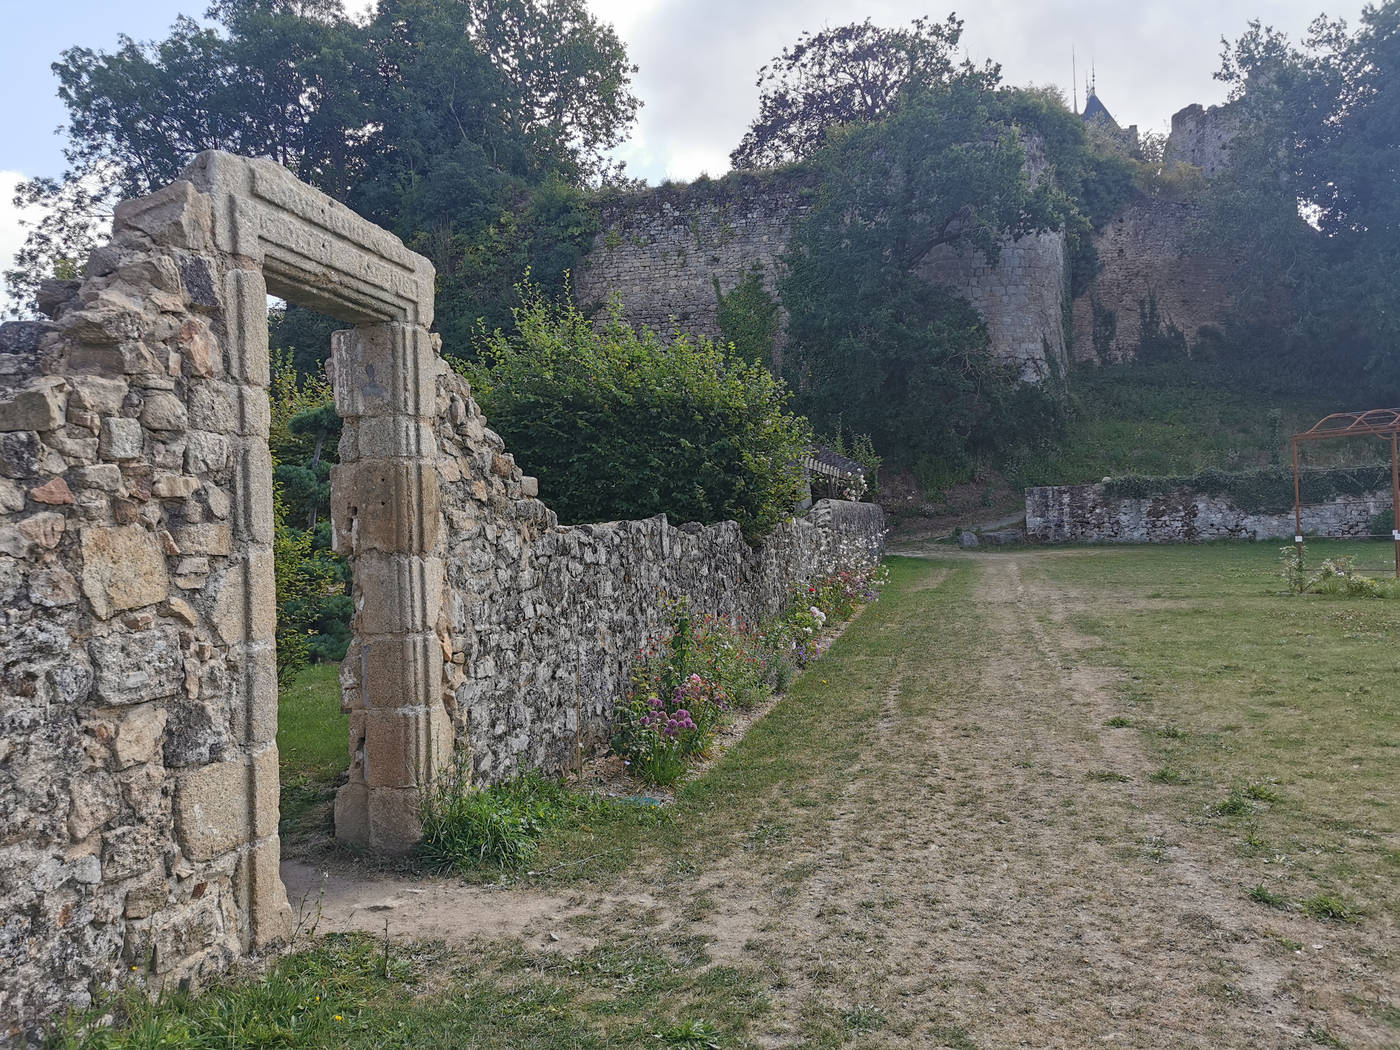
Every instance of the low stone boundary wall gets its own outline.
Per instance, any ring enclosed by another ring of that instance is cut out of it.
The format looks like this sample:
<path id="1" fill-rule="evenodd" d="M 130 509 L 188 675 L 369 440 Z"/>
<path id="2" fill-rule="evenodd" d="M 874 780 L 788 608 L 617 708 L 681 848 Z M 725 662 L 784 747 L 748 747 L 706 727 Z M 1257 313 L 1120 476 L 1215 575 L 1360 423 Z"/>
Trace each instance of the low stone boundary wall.
<path id="1" fill-rule="evenodd" d="M 1240 509 L 1221 496 L 1204 494 L 1185 488 L 1142 498 L 1110 495 L 1103 484 L 1084 485 L 1036 487 L 1026 489 L 1026 532 L 1029 542 L 1178 543 L 1224 539 L 1291 540 L 1295 533 L 1294 512 L 1257 513 Z M 1339 495 L 1329 501 L 1303 506 L 1304 534 L 1338 538 L 1367 536 L 1373 516 L 1391 508 L 1391 492 L 1383 490 L 1359 495 Z"/>

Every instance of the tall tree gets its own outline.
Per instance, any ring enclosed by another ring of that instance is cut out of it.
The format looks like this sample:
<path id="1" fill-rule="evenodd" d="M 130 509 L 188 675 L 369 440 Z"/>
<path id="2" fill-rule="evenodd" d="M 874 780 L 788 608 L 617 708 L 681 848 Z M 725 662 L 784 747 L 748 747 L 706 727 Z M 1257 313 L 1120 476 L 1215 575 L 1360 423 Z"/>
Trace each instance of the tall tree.
<path id="1" fill-rule="evenodd" d="M 916 17 L 907 27 L 892 29 L 875 26 L 871 20 L 804 34 L 759 71 L 760 111 L 730 158 L 735 169 L 772 167 L 806 158 L 821 146 L 831 130 L 845 124 L 871 123 L 894 113 L 902 101 L 934 85 L 964 79 L 988 86 L 998 78 L 995 65 L 976 67 L 969 62 L 955 63 L 953 57 L 962 33 L 963 22 L 951 14 L 942 23 Z"/>
<path id="2" fill-rule="evenodd" d="M 1273 355 L 1287 350 L 1290 368 L 1329 378 L 1348 372 L 1365 375 L 1377 401 L 1400 398 L 1400 311 L 1395 310 L 1394 275 L 1400 268 L 1400 1 L 1367 7 L 1356 30 L 1339 20 L 1317 19 L 1299 45 L 1256 20 L 1238 40 L 1226 43 L 1218 78 L 1229 84 L 1240 131 L 1229 145 L 1226 168 L 1210 185 L 1211 212 L 1205 235 L 1222 257 L 1236 260 L 1240 321 L 1264 328 Z"/>
<path id="3" fill-rule="evenodd" d="M 811 161 L 820 175 L 821 192 L 794 237 L 780 291 L 789 315 L 790 351 L 785 370 L 803 409 L 820 429 L 832 429 L 840 421 L 871 436 L 893 464 L 905 467 L 941 460 L 955 474 L 970 465 L 970 455 L 993 450 L 1012 434 L 998 413 L 1017 398 L 1036 398 L 1018 388 L 1019 375 L 990 356 L 987 333 L 973 307 L 948 290 L 931 287 L 920 268 L 938 248 L 979 253 L 994 263 L 1005 238 L 1064 227 L 1074 214 L 1073 204 L 1051 177 L 1031 175 L 1020 131 L 1010 120 L 1010 97 L 968 81 L 932 87 L 883 122 L 838 132 Z"/>
<path id="4" fill-rule="evenodd" d="M 449 246 L 479 236 L 531 187 L 556 179 L 574 187 L 608 174 L 604 155 L 633 120 L 639 104 L 628 84 L 634 68 L 613 30 L 590 15 L 584 0 L 380 0 L 371 18 L 360 23 L 346 17 L 340 0 L 216 0 L 205 25 L 182 16 L 164 41 L 140 44 L 126 37 L 112 54 L 71 48 L 54 67 L 69 114 L 68 171 L 62 179 L 34 181 L 20 192 L 27 199 L 56 205 L 7 279 L 21 296 L 60 260 L 81 260 L 106 202 L 144 192 L 176 177 L 196 152 L 211 147 L 270 157 L 409 240 Z M 456 260 L 438 257 L 440 268 L 451 271 Z"/>

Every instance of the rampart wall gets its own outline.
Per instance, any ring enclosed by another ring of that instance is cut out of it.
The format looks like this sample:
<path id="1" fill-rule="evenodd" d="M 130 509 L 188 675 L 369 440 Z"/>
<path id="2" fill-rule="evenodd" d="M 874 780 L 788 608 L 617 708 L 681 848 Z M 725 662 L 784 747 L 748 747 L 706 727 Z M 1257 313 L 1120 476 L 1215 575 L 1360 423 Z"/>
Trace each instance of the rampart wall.
<path id="1" fill-rule="evenodd" d="M 718 338 L 716 281 L 721 292 L 729 292 L 756 263 L 762 268 L 765 285 L 775 298 L 783 258 L 795 225 L 807 211 L 816 187 L 811 175 L 780 173 L 769 175 L 731 175 L 721 180 L 640 191 L 607 199 L 602 207 L 600 232 L 575 277 L 575 295 L 583 305 L 597 305 L 616 293 L 629 320 L 665 333 L 676 323 L 688 330 Z M 947 285 L 970 300 L 986 320 L 994 356 L 1019 364 L 1026 378 L 1044 378 L 1053 362 L 1063 367 L 1066 350 L 1063 309 L 1067 277 L 1062 234 L 1043 234 L 1005 243 L 997 265 L 988 265 L 979 253 L 940 246 L 920 270 L 929 282 Z"/>

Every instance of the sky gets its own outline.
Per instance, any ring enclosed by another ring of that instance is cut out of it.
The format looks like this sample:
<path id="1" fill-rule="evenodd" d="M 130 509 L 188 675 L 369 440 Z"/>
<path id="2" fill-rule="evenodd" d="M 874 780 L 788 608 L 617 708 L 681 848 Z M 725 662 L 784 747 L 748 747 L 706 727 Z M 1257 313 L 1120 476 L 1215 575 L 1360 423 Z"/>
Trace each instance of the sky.
<path id="1" fill-rule="evenodd" d="M 1077 55 L 1080 103 L 1092 68 L 1100 97 L 1121 124 L 1166 132 L 1172 113 L 1193 102 L 1210 105 L 1224 100 L 1224 86 L 1214 81 L 1222 37 L 1237 38 L 1255 16 L 1297 38 L 1320 11 L 1354 20 L 1363 4 L 1357 0 L 1237 0 L 977 0 L 959 10 L 966 23 L 962 45 L 970 58 L 998 60 L 1009 84 L 1056 84 L 1069 96 L 1074 85 L 1070 54 Z M 614 24 L 638 67 L 633 89 L 644 102 L 639 121 L 616 156 L 627 161 L 629 173 L 655 183 L 667 178 L 688 180 L 703 172 L 716 176 L 728 169 L 728 156 L 757 110 L 756 70 L 803 32 L 871 17 L 877 24 L 896 25 L 924 13 L 940 19 L 948 9 L 915 0 L 866 0 L 859 4 L 829 0 L 587 0 L 597 15 Z M 7 265 L 24 236 L 11 200 L 13 183 L 21 177 L 62 173 L 62 138 L 54 133 L 66 117 L 49 66 L 69 45 L 112 50 L 122 32 L 139 40 L 159 39 L 179 13 L 201 14 L 207 0 L 68 0 L 59 10 L 23 0 L 0 0 L 6 31 L 0 38 L 0 113 L 0 259 Z M 373 0 L 348 0 L 348 7 L 362 12 Z"/>

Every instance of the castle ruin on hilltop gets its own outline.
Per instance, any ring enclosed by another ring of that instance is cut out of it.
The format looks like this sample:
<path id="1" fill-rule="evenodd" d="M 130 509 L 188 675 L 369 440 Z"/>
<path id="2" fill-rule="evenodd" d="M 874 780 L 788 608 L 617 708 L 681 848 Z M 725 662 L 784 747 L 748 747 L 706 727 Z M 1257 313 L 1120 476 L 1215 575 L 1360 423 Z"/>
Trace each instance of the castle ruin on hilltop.
<path id="1" fill-rule="evenodd" d="M 929 282 L 945 285 L 967 298 L 985 319 L 994 356 L 1017 365 L 1026 379 L 1036 381 L 1062 371 L 1070 361 L 1131 359 L 1138 346 L 1141 306 L 1154 302 L 1159 317 L 1193 338 L 1201 327 L 1220 323 L 1230 306 L 1229 260 L 1205 256 L 1192 245 L 1191 232 L 1201 212 L 1194 200 L 1145 195 L 1128 205 L 1093 236 L 1101 270 L 1071 302 L 1065 236 L 1058 232 L 1008 239 L 995 266 L 978 254 L 942 245 L 921 268 Z M 602 203 L 600 232 L 575 276 L 575 298 L 589 307 L 618 294 L 627 319 L 665 332 L 672 324 L 717 338 L 719 294 L 730 292 L 756 266 L 769 293 L 774 293 L 791 233 L 810 207 L 817 188 L 812 174 L 800 170 L 745 172 L 616 195 Z M 1166 163 L 1194 165 L 1208 178 L 1218 173 L 1238 124 L 1232 108 L 1190 106 L 1173 116 Z M 1082 115 L 1094 135 L 1127 151 L 1137 145 L 1137 127 L 1122 129 L 1092 90 Z"/>

